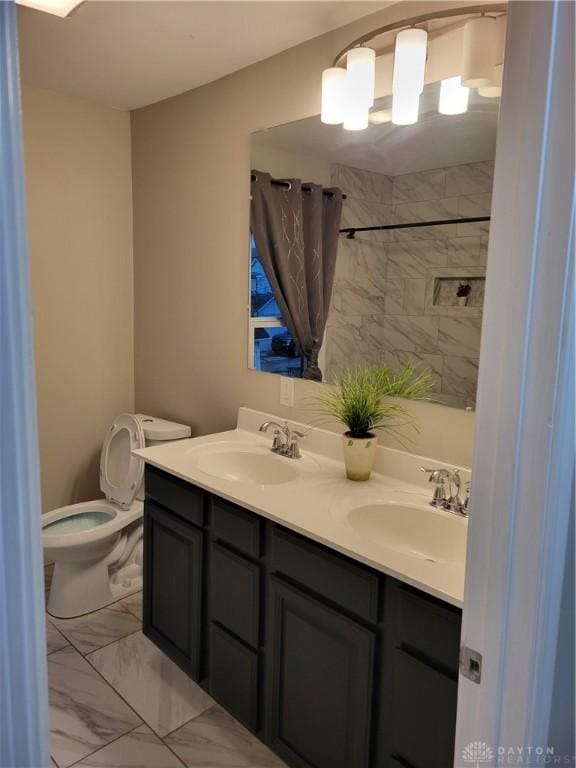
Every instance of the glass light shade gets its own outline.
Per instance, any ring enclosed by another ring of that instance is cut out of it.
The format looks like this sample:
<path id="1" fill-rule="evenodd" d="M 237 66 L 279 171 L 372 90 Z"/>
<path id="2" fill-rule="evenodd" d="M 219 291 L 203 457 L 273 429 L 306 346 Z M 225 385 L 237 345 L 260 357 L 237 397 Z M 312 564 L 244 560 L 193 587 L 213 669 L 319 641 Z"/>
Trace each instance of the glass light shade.
<path id="1" fill-rule="evenodd" d="M 366 100 L 366 93 L 356 87 L 356 83 L 347 76 L 344 91 L 345 91 L 344 104 L 344 129 L 352 131 L 364 130 L 368 127 L 369 113 L 369 106 Z"/>
<path id="2" fill-rule="evenodd" d="M 493 78 L 490 84 L 486 86 L 479 87 L 478 90 L 479 95 L 486 98 L 497 98 L 501 96 L 502 88 L 502 84 L 503 64 L 499 64 L 494 67 L 493 74 Z"/>
<path id="3" fill-rule="evenodd" d="M 393 75 L 393 94 L 421 94 L 424 87 L 425 69 L 427 50 L 427 33 L 424 29 L 410 28 L 402 31 L 396 36 Z"/>
<path id="4" fill-rule="evenodd" d="M 414 124 L 418 121 L 419 105 L 419 93 L 398 93 L 393 95 L 392 106 L 392 123 L 396 125 L 409 125 Z"/>
<path id="5" fill-rule="evenodd" d="M 347 105 L 346 114 L 343 127 L 347 130 L 352 131 L 357 131 L 367 129 L 369 122 L 369 112 L 368 107 L 364 104 L 358 104 L 352 105 Z"/>
<path id="6" fill-rule="evenodd" d="M 365 47 L 358 47 L 349 51 L 347 55 L 347 86 L 351 92 L 355 93 L 357 98 L 365 102 L 369 109 L 374 103 L 375 77 L 375 50 Z"/>
<path id="7" fill-rule="evenodd" d="M 438 111 L 442 114 L 449 115 L 455 115 L 464 113 L 468 110 L 469 92 L 469 88 L 462 86 L 461 81 L 461 76 L 449 78 L 441 81 Z"/>
<path id="8" fill-rule="evenodd" d="M 321 121 L 326 124 L 339 124 L 343 122 L 345 117 L 346 89 L 347 72 L 343 68 L 337 67 L 333 67 L 324 70 L 322 74 Z"/>
<path id="9" fill-rule="evenodd" d="M 64 18 L 68 16 L 75 8 L 83 2 L 83 0 L 16 0 L 17 4 L 27 6 L 37 10 L 45 12 Z"/>
<path id="10" fill-rule="evenodd" d="M 462 55 L 462 85 L 471 88 L 476 88 L 489 85 L 493 76 L 494 66 L 498 63 L 499 51 L 499 37 L 496 19 L 485 16 L 470 19 L 464 24 Z"/>

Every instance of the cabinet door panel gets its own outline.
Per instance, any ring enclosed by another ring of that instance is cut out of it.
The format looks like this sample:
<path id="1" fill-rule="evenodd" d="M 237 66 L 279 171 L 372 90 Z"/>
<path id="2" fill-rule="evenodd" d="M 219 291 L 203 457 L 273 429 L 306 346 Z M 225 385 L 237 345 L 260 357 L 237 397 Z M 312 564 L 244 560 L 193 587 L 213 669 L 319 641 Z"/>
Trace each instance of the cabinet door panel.
<path id="1" fill-rule="evenodd" d="M 249 649 L 218 626 L 211 624 L 210 641 L 211 646 L 209 679 L 211 695 L 240 721 L 252 731 L 256 731 L 258 727 L 258 658 L 257 653 Z"/>
<path id="2" fill-rule="evenodd" d="M 267 647 L 267 739 L 271 747 L 291 765 L 309 768 L 362 768 L 368 765 L 374 640 L 372 632 L 343 615 L 272 577 L 270 585 Z"/>
<path id="3" fill-rule="evenodd" d="M 210 570 L 210 607 L 211 619 L 218 622 L 247 643 L 254 647 L 258 647 L 259 635 L 260 567 L 220 545 L 213 543 L 211 547 Z"/>
<path id="4" fill-rule="evenodd" d="M 416 592 L 413 588 L 403 585 L 397 585 L 397 624 L 396 633 L 397 641 L 409 649 L 414 649 L 417 655 L 423 656 L 431 661 L 431 666 L 437 666 L 454 676 L 458 675 L 461 617 L 461 611 L 451 606 L 444 604 L 432 597 Z"/>
<path id="5" fill-rule="evenodd" d="M 145 505 L 144 562 L 144 604 L 143 623 L 144 633 L 152 640 L 169 656 L 194 678 L 198 679 L 200 663 L 200 640 L 202 601 L 201 579 L 202 575 L 202 531 L 159 508 L 148 500 Z"/>
<path id="6" fill-rule="evenodd" d="M 392 754 L 415 768 L 446 768 L 453 765 L 456 716 L 457 690 L 457 681 L 439 672 L 402 650 L 396 650 L 394 654 L 393 671 L 394 705 L 392 716 Z"/>

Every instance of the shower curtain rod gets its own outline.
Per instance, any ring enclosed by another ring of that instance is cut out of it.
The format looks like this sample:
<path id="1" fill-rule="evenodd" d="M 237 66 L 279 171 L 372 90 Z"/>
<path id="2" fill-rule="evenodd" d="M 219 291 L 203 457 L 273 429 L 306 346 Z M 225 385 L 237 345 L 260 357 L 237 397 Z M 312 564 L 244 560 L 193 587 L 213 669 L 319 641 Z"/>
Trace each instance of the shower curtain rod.
<path id="1" fill-rule="evenodd" d="M 271 181 L 272 185 L 284 187 L 290 190 L 291 186 L 290 181 L 285 180 L 281 180 L 272 178 Z M 302 190 L 306 192 L 311 192 L 313 188 L 304 184 L 302 186 Z M 323 194 L 332 197 L 334 194 L 331 190 L 323 190 Z M 251 181 L 256 181 L 257 177 L 253 174 L 251 174 Z M 342 200 L 348 199 L 346 195 L 342 193 Z"/>
<path id="2" fill-rule="evenodd" d="M 473 223 L 490 221 L 490 216 L 484 216 L 480 217 L 472 217 L 418 222 L 394 224 L 364 227 L 348 227 L 339 230 L 340 234 L 346 234 L 347 239 L 354 239 L 357 232 L 377 231 L 436 226 L 454 224 Z"/>

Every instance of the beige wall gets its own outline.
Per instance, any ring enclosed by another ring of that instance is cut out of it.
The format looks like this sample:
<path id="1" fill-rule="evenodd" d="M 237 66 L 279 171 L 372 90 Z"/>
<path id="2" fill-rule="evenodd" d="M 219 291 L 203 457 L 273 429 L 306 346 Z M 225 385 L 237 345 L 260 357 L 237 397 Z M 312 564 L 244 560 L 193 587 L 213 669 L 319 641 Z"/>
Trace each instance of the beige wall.
<path id="1" fill-rule="evenodd" d="M 273 176 L 278 178 L 289 177 L 295 177 L 305 181 L 310 181 L 327 186 L 331 185 L 331 163 L 314 155 L 304 153 L 300 154 L 258 144 L 256 139 L 251 144 L 251 168 L 269 173 Z"/>
<path id="2" fill-rule="evenodd" d="M 247 370 L 248 233 L 250 148 L 250 132 L 317 114 L 320 101 L 320 75 L 338 49 L 375 22 L 363 21 L 305 44 L 201 88 L 132 113 L 135 261 L 135 350 L 136 408 L 190 423 L 196 435 L 232 427 L 241 404 L 308 421 L 311 417 L 301 401 L 316 385 L 296 382 L 297 409 L 279 408 L 279 377 Z M 433 405 L 420 405 L 415 408 L 421 428 L 412 449 L 445 461 L 470 464 L 474 418 L 470 413 Z M 379 15 L 382 23 L 444 5 L 419 2 L 395 6 Z M 390 57 L 379 63 L 378 95 L 385 95 L 390 84 Z M 430 70 L 448 77 L 453 71 L 444 72 L 438 60 Z"/>
<path id="3" fill-rule="evenodd" d="M 44 511 L 69 503 L 97 498 L 99 450 L 108 425 L 116 413 L 133 410 L 133 274 L 130 134 L 129 115 L 84 101 L 24 86 L 23 111 L 29 242 L 33 299 L 43 505 Z"/>

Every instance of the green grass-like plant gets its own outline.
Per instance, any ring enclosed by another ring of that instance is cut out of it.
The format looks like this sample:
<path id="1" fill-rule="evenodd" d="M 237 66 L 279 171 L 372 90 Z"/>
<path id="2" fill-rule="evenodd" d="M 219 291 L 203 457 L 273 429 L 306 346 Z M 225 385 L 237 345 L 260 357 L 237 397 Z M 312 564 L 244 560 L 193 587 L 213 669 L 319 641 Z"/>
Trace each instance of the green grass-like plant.
<path id="1" fill-rule="evenodd" d="M 328 388 L 319 396 L 312 399 L 316 405 L 315 410 L 344 424 L 347 428 L 346 435 L 355 438 L 365 438 L 372 437 L 376 429 L 388 429 L 393 432 L 404 423 L 413 423 L 408 412 L 400 403 L 385 401 L 385 397 L 426 401 L 430 400 L 429 394 L 432 388 L 432 377 L 427 373 L 418 372 L 413 362 L 408 360 L 398 374 L 385 365 L 355 366 L 346 369 L 335 379 L 335 388 Z"/>

